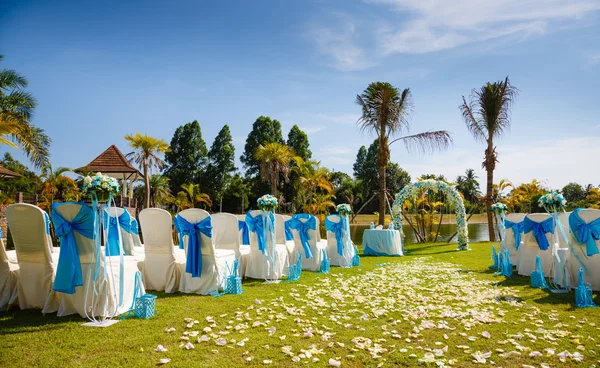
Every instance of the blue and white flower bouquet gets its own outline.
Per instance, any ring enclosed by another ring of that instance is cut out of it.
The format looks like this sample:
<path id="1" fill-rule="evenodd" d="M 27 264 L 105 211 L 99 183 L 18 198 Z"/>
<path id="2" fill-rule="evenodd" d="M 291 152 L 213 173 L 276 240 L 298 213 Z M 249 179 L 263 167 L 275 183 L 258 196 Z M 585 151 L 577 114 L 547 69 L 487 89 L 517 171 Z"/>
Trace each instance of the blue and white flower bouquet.
<path id="1" fill-rule="evenodd" d="M 538 200 L 539 205 L 543 207 L 547 210 L 556 210 L 557 206 L 559 208 L 564 207 L 567 202 L 565 198 L 559 193 L 555 191 L 544 195 Z"/>
<path id="2" fill-rule="evenodd" d="M 346 216 L 352 212 L 352 209 L 350 205 L 348 204 L 339 204 L 336 208 L 337 211 L 339 215 L 344 216 Z"/>
<path id="3" fill-rule="evenodd" d="M 506 204 L 502 203 L 498 202 L 500 203 L 495 203 L 491 205 L 491 211 L 499 215 L 503 213 L 508 211 L 508 208 Z"/>
<path id="4" fill-rule="evenodd" d="M 90 195 L 95 194 L 99 201 L 108 201 L 111 196 L 114 197 L 119 194 L 119 185 L 117 179 L 111 177 L 98 172 L 93 177 L 87 176 L 83 179 L 83 185 L 82 190 L 83 194 Z"/>
<path id="5" fill-rule="evenodd" d="M 278 203 L 277 199 L 273 196 L 269 194 L 265 195 L 264 195 L 258 199 L 257 203 L 257 207 L 261 210 L 266 211 L 274 211 L 277 207 Z"/>

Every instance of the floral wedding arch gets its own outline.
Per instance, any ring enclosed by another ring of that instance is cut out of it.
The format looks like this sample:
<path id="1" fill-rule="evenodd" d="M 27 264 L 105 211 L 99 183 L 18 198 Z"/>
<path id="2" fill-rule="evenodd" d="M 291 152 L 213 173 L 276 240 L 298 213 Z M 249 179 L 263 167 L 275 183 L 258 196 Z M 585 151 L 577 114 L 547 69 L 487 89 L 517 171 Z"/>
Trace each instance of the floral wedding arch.
<path id="1" fill-rule="evenodd" d="M 395 229 L 399 229 L 403 237 L 402 224 L 402 208 L 406 199 L 411 199 L 416 200 L 422 190 L 426 190 L 435 193 L 441 192 L 446 195 L 447 200 L 451 206 L 455 207 L 458 239 L 458 250 L 468 250 L 468 233 L 465 209 L 462 197 L 454 186 L 442 181 L 427 179 L 406 186 L 397 194 L 392 207 L 392 216 Z"/>

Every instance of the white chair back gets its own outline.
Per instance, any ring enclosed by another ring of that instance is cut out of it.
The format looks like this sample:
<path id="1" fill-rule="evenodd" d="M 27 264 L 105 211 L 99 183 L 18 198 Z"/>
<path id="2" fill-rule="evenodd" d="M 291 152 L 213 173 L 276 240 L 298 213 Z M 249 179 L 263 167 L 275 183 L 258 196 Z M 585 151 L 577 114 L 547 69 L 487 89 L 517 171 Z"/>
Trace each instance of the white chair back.
<path id="1" fill-rule="evenodd" d="M 95 248 L 95 244 L 94 239 L 87 238 L 76 231 L 73 231 L 80 261 L 80 263 L 85 264 L 91 263 Z M 66 203 L 56 207 L 56 210 L 66 221 L 71 222 L 77 216 L 83 206 L 78 203 Z M 100 252 L 102 258 L 104 256 L 104 252 Z"/>
<path id="2" fill-rule="evenodd" d="M 52 246 L 50 238 L 46 232 L 46 218 L 43 210 L 36 206 L 28 204 L 13 204 L 8 206 L 6 213 L 8 224 L 16 251 L 17 257 L 19 263 L 33 263 L 52 264 Z"/>
<path id="3" fill-rule="evenodd" d="M 285 232 L 285 220 L 283 216 L 279 214 L 274 215 L 275 219 L 275 223 L 276 241 L 277 244 L 284 244 L 286 243 Z"/>
<path id="4" fill-rule="evenodd" d="M 318 252 L 316 244 L 320 241 L 319 230 L 319 220 L 314 216 L 310 215 L 311 217 L 315 217 L 316 222 L 315 230 L 311 229 L 307 231 L 309 236 L 308 242 L 310 246 L 313 255 Z M 297 230 L 293 229 L 292 228 L 292 232 L 294 236 L 294 241 L 296 245 L 296 250 L 304 253 L 301 239 L 299 234 Z M 306 223 L 310 218 L 299 218 L 300 223 Z"/>
<path id="5" fill-rule="evenodd" d="M 230 249 L 235 251 L 237 256 L 240 251 L 241 241 L 239 232 L 238 217 L 232 214 L 226 213 L 218 213 L 210 215 L 213 225 L 213 240 L 216 249 Z"/>
<path id="6" fill-rule="evenodd" d="M 140 226 L 144 235 L 144 249 L 145 253 L 170 254 L 174 258 L 175 247 L 174 246 L 172 234 L 173 225 L 173 219 L 170 213 L 165 210 L 157 208 L 148 208 L 141 211 L 139 215 Z"/>
<path id="7" fill-rule="evenodd" d="M 132 235 L 130 232 L 125 231 L 119 223 L 119 227 L 123 244 L 123 247 L 125 255 L 134 255 L 134 248 L 133 250 L 134 245 Z M 127 211 L 125 208 L 115 207 L 111 207 L 110 210 L 109 216 L 117 218 Z M 108 225 L 104 229 L 105 240 L 108 233 Z"/>
<path id="8" fill-rule="evenodd" d="M 177 214 L 190 223 L 195 224 L 211 216 L 207 211 L 200 209 L 193 208 L 184 210 Z M 208 237 L 200 232 L 200 238 L 201 244 L 200 244 L 202 255 L 215 255 L 215 248 L 213 243 L 213 239 Z M 183 236 L 183 241 L 186 253 L 187 255 L 187 236 Z"/>

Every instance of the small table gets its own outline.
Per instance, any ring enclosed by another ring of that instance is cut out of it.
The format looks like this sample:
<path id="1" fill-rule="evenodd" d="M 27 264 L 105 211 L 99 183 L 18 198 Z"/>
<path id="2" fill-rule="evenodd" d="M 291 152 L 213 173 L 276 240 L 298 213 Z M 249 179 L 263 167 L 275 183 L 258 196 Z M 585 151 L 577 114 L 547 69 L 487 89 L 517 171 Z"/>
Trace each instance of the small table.
<path id="1" fill-rule="evenodd" d="M 363 247 L 365 255 L 386 256 L 403 256 L 403 251 L 401 241 L 400 232 L 397 230 L 383 229 L 366 229 L 363 234 Z"/>

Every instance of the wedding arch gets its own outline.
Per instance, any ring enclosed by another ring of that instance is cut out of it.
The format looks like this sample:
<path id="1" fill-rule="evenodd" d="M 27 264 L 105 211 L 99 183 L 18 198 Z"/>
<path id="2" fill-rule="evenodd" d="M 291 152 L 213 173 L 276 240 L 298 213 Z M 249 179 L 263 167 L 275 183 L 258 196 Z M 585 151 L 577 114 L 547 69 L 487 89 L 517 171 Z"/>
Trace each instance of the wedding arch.
<path id="1" fill-rule="evenodd" d="M 423 190 L 426 190 L 435 193 L 442 192 L 446 197 L 449 204 L 455 208 L 458 240 L 458 250 L 468 250 L 468 233 L 464 203 L 462 197 L 454 186 L 442 181 L 427 179 L 410 184 L 403 188 L 396 196 L 391 210 L 394 226 L 403 236 L 402 225 L 402 208 L 406 200 L 416 200 Z"/>

